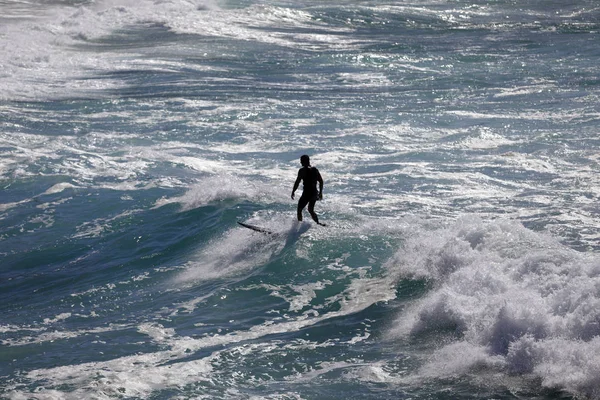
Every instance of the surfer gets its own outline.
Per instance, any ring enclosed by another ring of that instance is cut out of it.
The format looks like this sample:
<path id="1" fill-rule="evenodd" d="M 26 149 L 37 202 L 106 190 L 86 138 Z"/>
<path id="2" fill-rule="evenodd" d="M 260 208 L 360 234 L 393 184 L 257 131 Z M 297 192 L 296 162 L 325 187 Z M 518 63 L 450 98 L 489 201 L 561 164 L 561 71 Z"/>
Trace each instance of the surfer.
<path id="1" fill-rule="evenodd" d="M 297 211 L 298 222 L 303 220 L 302 214 L 304 209 L 308 204 L 308 210 L 313 220 L 318 224 L 324 226 L 324 224 L 320 223 L 317 215 L 314 209 L 315 204 L 317 200 L 322 200 L 323 180 L 317 168 L 311 166 L 309 156 L 307 155 L 302 155 L 300 159 L 302 166 L 299 170 L 292 192 L 291 197 L 293 200 L 296 191 L 299 187 L 300 181 L 303 181 L 303 192 L 298 202 Z M 317 183 L 319 184 L 319 188 L 317 190 Z"/>

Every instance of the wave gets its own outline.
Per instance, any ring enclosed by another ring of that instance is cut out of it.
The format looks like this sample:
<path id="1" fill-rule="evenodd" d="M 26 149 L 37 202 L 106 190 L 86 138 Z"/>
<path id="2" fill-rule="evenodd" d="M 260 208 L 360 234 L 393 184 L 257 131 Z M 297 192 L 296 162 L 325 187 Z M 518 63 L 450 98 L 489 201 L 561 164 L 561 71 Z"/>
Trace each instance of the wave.
<path id="1" fill-rule="evenodd" d="M 578 252 L 561 244 L 555 238 L 526 229 L 520 223 L 512 221 L 496 221 L 486 222 L 474 217 L 466 217 L 442 229 L 418 232 L 408 239 L 403 247 L 387 264 L 389 271 L 400 280 L 424 280 L 433 288 L 405 312 L 401 313 L 389 334 L 391 338 L 419 338 L 430 335 L 451 335 L 450 343 L 436 347 L 431 357 L 425 361 L 418 374 L 422 378 L 442 378 L 485 369 L 497 370 L 510 375 L 533 375 L 538 377 L 546 388 L 561 387 L 574 394 L 597 398 L 600 393 L 599 365 L 600 361 L 600 260 L 595 254 Z"/>
<path id="2" fill-rule="evenodd" d="M 238 384 L 227 377 L 240 366 L 222 362 L 230 357 L 252 369 L 255 356 L 268 364 L 285 352 L 312 352 L 314 348 L 334 346 L 341 352 L 366 345 L 386 348 L 393 342 L 417 364 L 409 374 L 403 361 L 343 359 L 331 364 L 331 357 L 306 362 L 307 372 L 277 371 L 289 385 L 344 371 L 344 376 L 391 386 L 420 388 L 426 381 L 499 375 L 492 385 L 508 386 L 519 380 L 538 379 L 543 387 L 564 389 L 572 394 L 594 398 L 599 394 L 598 354 L 600 349 L 599 306 L 600 262 L 593 253 L 581 253 L 561 244 L 555 237 L 527 229 L 513 220 L 487 221 L 470 215 L 457 220 L 423 220 L 413 217 L 394 220 L 355 218 L 351 224 L 335 223 L 326 228 L 291 222 L 290 215 L 274 211 L 266 216 L 257 211 L 249 221 L 277 231 L 275 236 L 257 233 L 234 225 L 203 242 L 181 249 L 187 254 L 168 262 L 169 271 L 145 271 L 146 286 L 126 324 L 104 327 L 99 319 L 106 296 L 113 297 L 138 285 L 137 279 L 106 281 L 110 289 L 70 294 L 79 301 L 93 298 L 99 310 L 88 315 L 56 309 L 36 325 L 0 327 L 5 334 L 4 343 L 15 347 L 32 344 L 84 340 L 87 334 L 107 336 L 94 345 L 104 349 L 103 341 L 115 336 L 147 337 L 152 347 L 136 354 L 113 356 L 26 371 L 10 393 L 15 397 L 27 394 L 27 387 L 50 381 L 46 394 L 72 398 L 104 392 L 144 398 L 177 387 L 212 381 L 220 385 Z M 381 335 L 371 325 L 394 314 L 397 319 L 381 324 Z M 353 326 L 354 320 L 361 323 L 344 334 L 336 332 L 342 326 Z M 327 364 L 310 371 L 311 362 Z M 240 192 L 223 196 L 238 201 Z M 212 208 L 190 201 L 190 207 Z M 63 393 L 60 385 L 66 385 L 73 392 Z"/>

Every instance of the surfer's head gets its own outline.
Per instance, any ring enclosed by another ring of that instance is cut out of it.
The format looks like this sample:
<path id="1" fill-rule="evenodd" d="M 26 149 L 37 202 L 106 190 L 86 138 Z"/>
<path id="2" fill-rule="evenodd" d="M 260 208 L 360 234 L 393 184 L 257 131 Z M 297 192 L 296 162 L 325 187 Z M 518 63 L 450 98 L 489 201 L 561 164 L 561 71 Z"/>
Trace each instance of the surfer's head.
<path id="1" fill-rule="evenodd" d="M 310 166 L 310 160 L 308 155 L 303 155 L 300 157 L 300 161 L 302 165 L 303 166 Z"/>

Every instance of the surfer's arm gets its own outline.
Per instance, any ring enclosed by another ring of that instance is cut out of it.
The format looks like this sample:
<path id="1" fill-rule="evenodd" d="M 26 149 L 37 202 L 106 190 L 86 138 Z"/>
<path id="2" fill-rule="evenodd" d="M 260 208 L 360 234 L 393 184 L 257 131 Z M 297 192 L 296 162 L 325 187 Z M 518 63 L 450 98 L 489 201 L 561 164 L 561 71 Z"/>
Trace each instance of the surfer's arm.
<path id="1" fill-rule="evenodd" d="M 322 199 L 323 184 L 323 180 L 319 171 L 317 169 L 317 180 L 319 184 L 319 193 L 318 195 L 319 199 Z"/>
<path id="2" fill-rule="evenodd" d="M 291 194 L 291 198 L 294 199 L 295 192 L 298 188 L 302 178 L 301 177 L 300 171 L 299 170 L 298 176 L 294 184 L 293 189 Z"/>

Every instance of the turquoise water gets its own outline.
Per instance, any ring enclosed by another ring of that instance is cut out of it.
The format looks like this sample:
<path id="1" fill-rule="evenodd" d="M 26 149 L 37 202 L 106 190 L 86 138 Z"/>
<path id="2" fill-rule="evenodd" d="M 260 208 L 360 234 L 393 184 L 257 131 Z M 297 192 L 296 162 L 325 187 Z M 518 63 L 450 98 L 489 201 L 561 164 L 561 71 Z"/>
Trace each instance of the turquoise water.
<path id="1" fill-rule="evenodd" d="M 4 2 L 0 4 L 0 248 L 0 397 L 11 399 L 352 399 L 543 399 L 600 397 L 600 310 L 598 101 L 600 90 L 599 10 L 595 2 L 502 1 L 396 2 L 200 2 L 107 1 Z M 295 202 L 290 197 L 301 154 L 308 154 L 325 179 L 324 199 L 315 206 L 326 227 L 295 221 Z M 275 231 L 268 236 L 237 225 L 240 220 Z"/>

